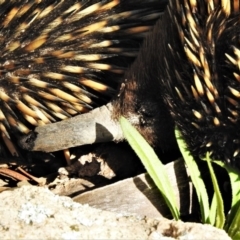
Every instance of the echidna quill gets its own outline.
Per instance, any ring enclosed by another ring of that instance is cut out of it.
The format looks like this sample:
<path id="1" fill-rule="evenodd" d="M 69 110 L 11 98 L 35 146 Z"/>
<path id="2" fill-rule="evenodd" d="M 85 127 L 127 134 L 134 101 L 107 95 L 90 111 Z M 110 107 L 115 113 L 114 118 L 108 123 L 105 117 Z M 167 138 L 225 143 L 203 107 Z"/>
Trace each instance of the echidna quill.
<path id="1" fill-rule="evenodd" d="M 8 0 L 0 2 L 0 120 L 1 146 L 8 145 L 10 150 L 16 139 L 30 132 L 35 127 L 66 119 L 78 114 L 87 112 L 110 101 L 115 93 L 126 69 L 137 55 L 141 41 L 146 35 L 160 16 L 166 5 L 166 1 L 152 0 L 148 1 L 136 0 L 108 0 L 104 1 L 94 0 L 25 0 L 19 1 Z M 5 147 L 1 147 L 1 155 L 4 155 Z M 13 147 L 12 154 L 16 154 Z"/>
<path id="2" fill-rule="evenodd" d="M 240 1 L 232 0 L 209 1 L 199 0 L 195 1 L 179 0 L 172 0 L 170 3 L 161 23 L 159 22 L 156 26 L 153 33 L 157 40 L 157 31 L 161 26 L 168 25 L 164 33 L 158 35 L 159 37 L 164 35 L 158 43 L 162 50 L 157 50 L 162 57 L 157 60 L 160 66 L 159 81 L 165 102 L 176 124 L 193 155 L 197 157 L 205 157 L 208 151 L 212 159 L 224 161 L 240 168 L 240 110 L 239 106 L 240 100 L 240 23 L 239 19 Z"/>
<path id="3" fill-rule="evenodd" d="M 240 100 L 240 25 L 239 17 L 240 1 L 226 0 L 214 1 L 196 0 L 198 1 L 184 0 L 171 0 L 167 8 L 163 17 L 156 24 L 151 35 L 147 38 L 139 55 L 137 61 L 141 62 L 145 60 L 148 62 L 142 62 L 142 66 L 146 65 L 150 68 L 149 72 L 143 72 L 145 81 L 152 81 L 153 78 L 160 86 L 160 91 L 166 105 L 170 112 L 176 126 L 177 126 L 186 142 L 189 149 L 194 157 L 205 157 L 208 151 L 211 155 L 212 159 L 224 161 L 236 166 L 240 167 L 240 110 L 239 106 Z M 149 92 L 153 92 L 152 88 Z"/>
<path id="4" fill-rule="evenodd" d="M 108 118 L 113 120 L 115 116 L 123 115 L 128 118 L 148 140 L 153 145 L 160 144 L 163 148 L 173 141 L 173 126 L 170 115 L 181 132 L 190 150 L 194 156 L 205 156 L 206 152 L 210 152 L 212 158 L 228 162 L 239 167 L 240 159 L 240 67 L 240 40 L 239 1 L 227 0 L 212 1 L 198 0 L 194 1 L 182 0 L 171 0 L 163 16 L 156 24 L 152 32 L 146 39 L 136 60 L 125 76 L 118 98 L 111 104 L 114 114 Z M 36 140 L 31 142 L 33 150 L 49 151 L 53 139 L 65 137 L 60 133 L 70 122 L 63 122 L 43 127 L 35 128 Z M 114 134 L 102 120 L 94 119 L 90 124 L 93 129 L 84 131 L 97 131 L 91 141 L 103 140 L 98 134 L 98 129 L 105 128 L 105 133 L 109 133 L 108 139 L 118 140 L 123 137 Z M 81 135 L 81 129 L 73 128 L 72 142 L 74 142 L 77 130 L 77 136 Z M 58 143 L 61 149 L 72 145 L 62 145 Z M 53 131 L 45 138 L 47 131 Z M 56 144 L 52 149 L 57 150 Z M 54 135 L 58 132 L 59 136 Z"/>

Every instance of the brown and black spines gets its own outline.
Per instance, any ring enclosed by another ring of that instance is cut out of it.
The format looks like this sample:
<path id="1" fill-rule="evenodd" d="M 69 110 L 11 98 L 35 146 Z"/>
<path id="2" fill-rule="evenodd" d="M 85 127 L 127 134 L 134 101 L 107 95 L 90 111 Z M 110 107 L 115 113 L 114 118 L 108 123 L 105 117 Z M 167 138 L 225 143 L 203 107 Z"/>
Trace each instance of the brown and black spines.
<path id="1" fill-rule="evenodd" d="M 105 1 L 93 0 L 41 0 L 19 1 L 9 0 L 0 2 L 0 123 L 1 135 L 6 145 L 9 140 L 20 134 L 25 134 L 35 127 L 72 117 L 77 114 L 86 112 L 109 101 L 114 95 L 126 69 L 136 56 L 141 42 L 159 17 L 166 4 L 166 1 L 160 2 L 153 0 L 147 2 L 138 0 L 109 0 Z"/>
<path id="2" fill-rule="evenodd" d="M 164 49 L 160 52 L 158 60 L 159 64 L 159 72 L 158 76 L 161 90 L 167 106 L 176 124 L 193 155 L 197 157 L 205 157 L 208 151 L 213 159 L 226 161 L 234 165 L 240 165 L 240 133 L 239 129 L 240 125 L 240 110 L 239 106 L 240 100 L 240 48 L 239 35 L 240 31 L 239 12 L 239 1 L 231 1 L 227 0 L 217 1 L 210 1 L 200 0 L 196 1 L 180 0 L 171 0 L 162 21 L 156 26 L 161 34 L 159 44 Z"/>
<path id="3" fill-rule="evenodd" d="M 166 150 L 175 148 L 174 131 L 174 123 L 178 127 L 187 143 L 189 149 L 195 157 L 204 157 L 208 151 L 213 159 L 219 159 L 239 166 L 240 158 L 240 140 L 239 124 L 240 82 L 239 1 L 227 0 L 212 1 L 198 0 L 194 1 L 188 0 L 171 0 L 164 14 L 156 24 L 151 34 L 146 39 L 143 44 L 136 60 L 127 72 L 121 76 L 121 87 L 118 95 L 113 102 L 115 119 L 122 115 L 128 118 L 131 123 L 139 130 L 152 146 Z M 53 101 L 62 107 L 58 114 L 76 112 L 77 105 L 82 107 L 93 106 L 91 102 L 70 101 L 70 106 L 59 101 L 58 91 L 73 88 L 70 81 L 61 81 L 55 76 L 55 82 L 50 82 L 47 86 L 38 81 L 26 81 L 39 89 L 49 89 L 42 99 L 49 101 L 49 97 L 54 95 Z M 84 68 L 72 68 L 67 65 L 61 66 L 60 70 L 69 75 L 82 73 L 88 76 L 96 76 L 99 70 L 101 74 L 106 72 L 102 66 L 111 66 L 106 73 L 117 74 L 120 69 L 114 60 L 114 65 L 105 62 L 101 56 L 101 63 L 96 71 L 97 64 L 84 60 Z M 17 108 L 28 114 L 28 121 L 35 119 L 33 113 L 20 102 Z M 10 110 L 4 112 L 10 115 L 2 119 L 2 126 L 6 127 L 6 118 L 14 127 L 14 118 L 10 118 L 15 112 Z M 108 46 L 107 51 L 103 56 L 112 61 L 115 56 Z M 3 89 L 2 100 L 4 104 L 12 102 Z M 24 48 L 31 49 L 39 42 L 33 41 Z M 86 34 L 84 26 L 81 31 L 76 33 L 85 38 Z M 70 36 L 68 31 L 65 35 L 59 38 L 66 40 Z M 95 94 L 99 91 L 86 89 L 88 93 Z M 105 89 L 114 89 L 109 82 Z M 15 65 L 7 62 L 9 70 Z M 86 93 L 84 96 L 90 98 L 92 102 L 95 97 L 90 97 Z M 45 136 L 40 136 L 40 146 Z M 16 81 L 17 85 L 19 80 L 14 78 L 10 82 Z M 45 132 L 38 128 L 37 133 Z M 47 78 L 54 78 L 50 73 Z M 68 99 L 67 95 L 63 94 L 63 98 Z M 26 88 L 23 80 L 21 85 Z M 76 98 L 79 93 L 71 97 Z M 47 107 L 52 109 L 51 104 Z M 90 22 L 91 30 L 93 25 Z M 58 69 L 58 65 L 53 67 Z M 84 72 L 74 72 L 80 70 Z M 62 82 L 67 84 L 62 86 Z M 68 93 L 67 90 L 61 92 Z M 44 151 L 44 146 L 40 149 Z M 17 46 L 14 42 L 13 47 Z"/>

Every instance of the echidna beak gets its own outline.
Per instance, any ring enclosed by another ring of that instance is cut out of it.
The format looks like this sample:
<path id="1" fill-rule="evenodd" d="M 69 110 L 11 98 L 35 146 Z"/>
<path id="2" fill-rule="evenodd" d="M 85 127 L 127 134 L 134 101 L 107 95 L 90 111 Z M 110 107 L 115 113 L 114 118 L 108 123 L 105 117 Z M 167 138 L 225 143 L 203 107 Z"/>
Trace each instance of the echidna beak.
<path id="1" fill-rule="evenodd" d="M 32 151 L 52 152 L 69 148 L 84 145 L 103 142 L 116 141 L 116 142 L 121 141 L 124 139 L 122 131 L 119 122 L 112 119 L 113 105 L 110 103 L 101 107 L 95 109 L 90 112 L 85 114 L 79 115 L 75 117 L 55 123 L 37 127 L 34 132 L 31 133 L 19 140 L 19 145 L 24 149 Z"/>

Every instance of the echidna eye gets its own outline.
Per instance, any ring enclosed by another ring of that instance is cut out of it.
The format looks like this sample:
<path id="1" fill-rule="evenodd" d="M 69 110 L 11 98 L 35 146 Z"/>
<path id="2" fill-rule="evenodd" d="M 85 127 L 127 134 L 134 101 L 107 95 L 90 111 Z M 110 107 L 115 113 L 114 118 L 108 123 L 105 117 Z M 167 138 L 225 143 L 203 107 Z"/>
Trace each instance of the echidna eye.
<path id="1" fill-rule="evenodd" d="M 155 101 L 149 100 L 141 100 L 143 101 L 139 101 L 139 105 L 138 105 L 139 107 L 137 111 L 142 117 L 148 119 L 156 117 L 156 116 L 159 112 L 159 105 L 154 102 Z"/>
<path id="2" fill-rule="evenodd" d="M 150 107 L 145 106 L 141 106 L 138 110 L 139 111 L 137 111 L 140 116 L 139 115 L 140 124 L 141 126 L 145 126 L 146 124 L 150 124 L 155 115 L 154 114 L 154 110 L 149 108 Z"/>
<path id="3" fill-rule="evenodd" d="M 145 112 L 141 112 L 143 116 L 147 118 L 151 118 L 155 116 L 154 115 L 153 113 L 148 111 L 143 111 Z"/>

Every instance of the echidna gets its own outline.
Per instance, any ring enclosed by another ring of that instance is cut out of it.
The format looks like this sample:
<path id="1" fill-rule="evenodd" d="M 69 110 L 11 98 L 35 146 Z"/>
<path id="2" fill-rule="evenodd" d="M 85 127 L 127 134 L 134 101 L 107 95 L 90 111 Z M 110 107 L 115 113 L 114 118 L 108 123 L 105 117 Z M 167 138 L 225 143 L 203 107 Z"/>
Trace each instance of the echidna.
<path id="1" fill-rule="evenodd" d="M 168 40 L 161 38 L 159 42 L 162 57 L 158 60 L 160 69 L 159 80 L 162 90 L 162 94 L 176 124 L 186 142 L 191 153 L 196 157 L 206 157 L 206 152 L 210 153 L 212 159 L 221 160 L 236 166 L 240 167 L 240 111 L 239 107 L 240 99 L 240 25 L 239 18 L 240 2 L 235 0 L 208 1 L 202 0 L 193 1 L 183 0 L 171 0 L 162 21 L 157 24 L 155 30 L 167 25 L 169 26 L 164 33 Z"/>
<path id="2" fill-rule="evenodd" d="M 240 133 L 239 129 L 240 103 L 240 43 L 239 39 L 240 27 L 239 16 L 240 2 L 235 0 L 170 0 L 168 7 L 161 19 L 157 22 L 152 32 L 145 40 L 137 58 L 125 76 L 118 97 L 109 108 L 113 107 L 110 113 L 114 112 L 114 116 L 124 115 L 136 126 L 152 145 L 171 147 L 170 145 L 174 142 L 173 128 L 175 123 L 181 132 L 192 154 L 197 157 L 205 156 L 206 152 L 210 152 L 212 158 L 228 162 L 234 165 L 240 165 Z M 36 140 L 30 140 L 31 149 L 47 151 L 51 149 L 58 150 L 52 140 L 58 130 L 73 122 L 62 122 L 44 127 L 40 127 L 35 130 Z M 95 119 L 89 130 L 89 133 L 105 127 L 108 131 L 108 139 L 122 139 L 122 135 L 117 137 L 103 121 Z M 60 148 L 68 147 L 75 144 L 75 134 L 65 146 L 60 144 Z M 87 138 L 86 143 L 103 140 L 97 132 L 89 142 Z M 110 120 L 114 118 L 110 114 Z M 53 131 L 48 134 L 48 130 Z"/>
<path id="3" fill-rule="evenodd" d="M 144 79 L 150 82 L 157 81 L 161 88 L 160 92 L 175 124 L 181 132 L 191 153 L 196 157 L 206 157 L 206 152 L 211 153 L 211 158 L 224 161 L 240 167 L 240 111 L 239 107 L 240 89 L 240 24 L 239 19 L 240 1 L 226 0 L 216 1 L 208 0 L 171 0 L 162 18 L 156 24 L 151 35 L 145 41 L 137 60 L 139 65 L 150 67 L 149 72 L 143 71 Z M 142 81 L 138 74 L 135 79 Z M 154 88 L 149 92 L 153 95 Z M 165 114 L 161 117 L 168 119 Z M 168 132 L 163 131 L 163 135 Z"/>
<path id="4" fill-rule="evenodd" d="M 165 0 L 161 2 L 156 0 L 144 1 L 136 0 L 20 0 L 0 1 L 0 120 L 1 138 L 6 144 L 22 135 L 26 134 L 35 127 L 69 118 L 78 114 L 87 112 L 110 101 L 115 93 L 126 69 L 135 58 L 142 40 L 160 16 L 166 4 Z M 1 148 L 2 155 L 5 148 Z"/>

